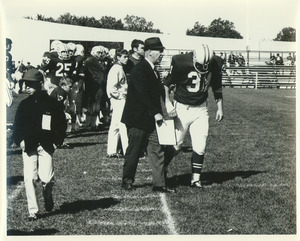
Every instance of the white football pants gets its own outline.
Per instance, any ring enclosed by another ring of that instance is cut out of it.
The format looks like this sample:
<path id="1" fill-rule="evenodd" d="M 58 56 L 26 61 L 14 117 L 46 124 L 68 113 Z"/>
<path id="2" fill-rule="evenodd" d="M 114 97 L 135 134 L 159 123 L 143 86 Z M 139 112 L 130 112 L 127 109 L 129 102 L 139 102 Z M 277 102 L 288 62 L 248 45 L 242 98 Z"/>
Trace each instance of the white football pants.
<path id="1" fill-rule="evenodd" d="M 191 142 L 193 151 L 200 155 L 204 155 L 206 146 L 206 142 L 208 134 L 209 126 L 209 119 L 207 106 L 206 102 L 199 106 L 193 106 L 187 105 L 177 102 L 175 102 L 177 117 L 174 119 L 175 121 L 176 134 L 177 144 L 175 147 L 176 150 L 180 150 L 184 141 L 184 139 L 188 130 L 190 131 Z"/>
<path id="2" fill-rule="evenodd" d="M 23 156 L 24 172 L 24 180 L 26 192 L 28 208 L 29 213 L 37 213 L 39 210 L 38 206 L 38 202 L 36 192 L 36 185 L 39 178 L 44 184 L 46 184 L 53 180 L 54 172 L 52 154 L 47 153 L 40 145 L 36 152 L 28 154 L 23 151 L 22 156 Z"/>
<path id="3" fill-rule="evenodd" d="M 116 154 L 117 152 L 117 148 L 119 137 L 120 136 L 122 146 L 123 154 L 125 155 L 128 144 L 128 140 L 127 129 L 125 124 L 121 122 L 123 111 L 125 104 L 125 99 L 119 100 L 111 98 L 112 116 L 108 134 L 107 153 L 109 155 Z"/>

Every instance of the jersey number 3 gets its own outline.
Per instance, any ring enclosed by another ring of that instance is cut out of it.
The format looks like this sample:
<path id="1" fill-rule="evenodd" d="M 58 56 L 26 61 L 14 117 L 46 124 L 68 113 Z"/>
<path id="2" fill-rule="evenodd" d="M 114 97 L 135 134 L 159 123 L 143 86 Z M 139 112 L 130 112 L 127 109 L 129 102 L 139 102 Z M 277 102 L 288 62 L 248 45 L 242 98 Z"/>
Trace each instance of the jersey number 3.
<path id="1" fill-rule="evenodd" d="M 195 71 L 193 71 L 189 73 L 188 76 L 189 83 L 191 83 L 191 84 L 186 86 L 187 90 L 190 92 L 196 93 L 197 92 L 200 90 L 202 84 L 203 86 L 204 82 L 203 80 L 202 82 L 197 72 Z"/>

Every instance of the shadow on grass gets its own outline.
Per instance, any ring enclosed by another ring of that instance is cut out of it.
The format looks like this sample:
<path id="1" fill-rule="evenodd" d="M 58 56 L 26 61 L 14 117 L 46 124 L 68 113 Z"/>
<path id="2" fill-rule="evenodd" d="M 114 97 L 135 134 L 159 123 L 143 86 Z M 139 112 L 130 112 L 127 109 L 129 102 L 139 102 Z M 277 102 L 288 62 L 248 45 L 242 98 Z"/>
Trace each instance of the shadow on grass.
<path id="1" fill-rule="evenodd" d="M 103 209 L 110 208 L 108 207 L 114 206 L 120 203 L 121 202 L 113 198 L 103 198 L 105 199 L 95 200 L 80 200 L 69 203 L 63 203 L 58 210 L 52 211 L 54 212 L 47 213 L 40 215 L 40 218 L 42 218 L 59 214 L 74 214 L 85 210 L 90 211 L 95 210 L 100 208 Z"/>
<path id="2" fill-rule="evenodd" d="M 7 180 L 7 185 L 8 187 L 12 185 L 16 185 L 20 182 L 24 180 L 24 177 L 22 176 L 11 176 L 13 177 L 8 177 Z"/>
<path id="3" fill-rule="evenodd" d="M 13 236 L 17 236 L 34 235 L 54 235 L 54 234 L 59 232 L 58 230 L 54 229 L 40 229 L 34 230 L 30 232 L 28 231 L 24 231 L 12 229 L 8 229 L 10 230 L 7 230 L 7 235 Z"/>
<path id="4" fill-rule="evenodd" d="M 70 134 L 68 134 L 67 138 L 69 139 L 81 137 L 86 137 L 97 136 L 101 135 L 108 134 L 108 130 L 95 130 L 97 131 L 90 130 L 86 130 L 82 129 L 84 130 L 79 130 L 74 133 Z"/>
<path id="5" fill-rule="evenodd" d="M 192 153 L 193 152 L 192 147 L 187 146 L 183 146 L 181 149 L 181 152 L 186 153 Z"/>
<path id="6" fill-rule="evenodd" d="M 209 172 L 201 174 L 201 179 L 204 186 L 207 185 L 217 184 L 221 184 L 227 181 L 232 180 L 233 180 L 238 177 L 243 178 L 248 178 L 254 175 L 256 175 L 262 173 L 266 173 L 263 171 L 234 171 L 232 172 Z M 190 184 L 190 180 L 191 174 L 182 174 L 184 175 L 175 176 L 169 179 L 168 180 L 171 186 L 189 186 Z"/>

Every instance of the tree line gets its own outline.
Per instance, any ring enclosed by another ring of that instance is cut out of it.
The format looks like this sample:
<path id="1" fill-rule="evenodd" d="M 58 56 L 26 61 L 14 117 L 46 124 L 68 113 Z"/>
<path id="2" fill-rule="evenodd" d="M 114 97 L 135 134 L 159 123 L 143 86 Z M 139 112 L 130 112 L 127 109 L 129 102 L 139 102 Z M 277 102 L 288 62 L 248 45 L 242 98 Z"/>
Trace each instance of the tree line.
<path id="1" fill-rule="evenodd" d="M 109 29 L 141 32 L 156 33 L 162 33 L 159 29 L 155 29 L 152 21 L 148 21 L 143 17 L 136 16 L 132 15 L 128 15 L 122 20 L 114 17 L 108 16 L 104 16 L 99 19 L 92 17 L 83 16 L 79 17 L 66 12 L 65 14 L 61 15 L 56 19 L 50 17 L 46 17 L 38 13 L 35 19 L 31 17 L 24 17 L 27 19 L 32 19 L 41 21 L 45 21 L 58 23 L 89 27 Z M 206 27 L 197 21 L 192 28 L 186 30 L 186 35 L 194 36 L 209 37 L 228 38 L 239 39 L 243 39 L 243 37 L 235 28 L 234 23 L 229 21 L 219 18 L 212 21 L 208 27 Z M 276 41 L 296 41 L 296 29 L 290 27 L 286 27 L 281 30 L 273 40 Z"/>

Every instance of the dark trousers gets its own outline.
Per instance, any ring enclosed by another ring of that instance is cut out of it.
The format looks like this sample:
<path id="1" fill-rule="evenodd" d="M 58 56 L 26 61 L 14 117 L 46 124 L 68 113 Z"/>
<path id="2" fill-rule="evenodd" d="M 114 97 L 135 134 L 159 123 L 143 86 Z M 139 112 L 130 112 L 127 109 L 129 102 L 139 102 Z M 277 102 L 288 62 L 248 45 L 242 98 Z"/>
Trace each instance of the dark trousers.
<path id="1" fill-rule="evenodd" d="M 123 176 L 122 181 L 128 183 L 134 183 L 136 171 L 141 151 L 147 144 L 147 149 L 148 157 L 152 170 L 153 186 L 158 187 L 165 187 L 164 164 L 164 151 L 161 145 L 159 144 L 157 134 L 155 129 L 152 133 L 146 131 L 132 127 L 128 129 L 128 141 L 129 141 L 125 156 L 125 161 L 123 167 Z"/>

